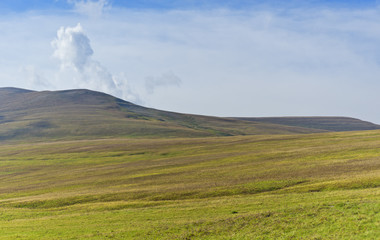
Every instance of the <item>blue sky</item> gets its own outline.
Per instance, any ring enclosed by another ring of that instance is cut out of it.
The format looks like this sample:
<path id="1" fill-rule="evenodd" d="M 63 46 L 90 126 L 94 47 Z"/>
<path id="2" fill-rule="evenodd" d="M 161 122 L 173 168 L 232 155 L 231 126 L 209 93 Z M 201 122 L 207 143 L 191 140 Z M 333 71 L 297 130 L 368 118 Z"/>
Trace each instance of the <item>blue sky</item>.
<path id="1" fill-rule="evenodd" d="M 7 0 L 0 2 L 0 87 L 12 86 L 40 90 L 54 90 L 78 88 L 86 88 L 102 91 L 145 106 L 171 111 L 220 116 L 348 116 L 380 123 L 380 114 L 375 111 L 379 108 L 380 72 L 380 5 L 375 1 L 177 1 L 157 1 L 151 0 L 129 1 L 83 0 L 31 1 Z"/>
<path id="2" fill-rule="evenodd" d="M 108 3 L 115 7 L 146 9 L 188 9 L 211 8 L 224 8 L 243 9 L 261 6 L 297 7 L 304 6 L 344 7 L 355 8 L 376 6 L 379 1 L 373 0 L 358 1 L 352 0 L 332 0 L 328 1 L 324 0 L 298 0 L 288 1 L 274 0 L 270 1 L 260 0 L 168 0 L 164 1 L 160 0 L 135 0 L 131 1 L 125 0 L 109 0 Z M 73 1 L 61 0 L 4 0 L 0 2 L 0 7 L 2 10 L 15 11 L 46 10 L 44 9 L 71 9 Z"/>

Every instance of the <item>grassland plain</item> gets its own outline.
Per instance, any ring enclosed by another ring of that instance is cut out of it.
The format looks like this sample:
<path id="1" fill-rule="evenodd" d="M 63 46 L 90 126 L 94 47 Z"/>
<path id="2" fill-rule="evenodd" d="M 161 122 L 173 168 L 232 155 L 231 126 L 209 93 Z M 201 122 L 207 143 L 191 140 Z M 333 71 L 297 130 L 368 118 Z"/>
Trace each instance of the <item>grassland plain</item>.
<path id="1" fill-rule="evenodd" d="M 26 143 L 0 143 L 0 239 L 380 239 L 380 130 L 370 131 L 308 134 L 304 135 L 270 135 L 203 138 L 141 139 L 108 139 Z"/>

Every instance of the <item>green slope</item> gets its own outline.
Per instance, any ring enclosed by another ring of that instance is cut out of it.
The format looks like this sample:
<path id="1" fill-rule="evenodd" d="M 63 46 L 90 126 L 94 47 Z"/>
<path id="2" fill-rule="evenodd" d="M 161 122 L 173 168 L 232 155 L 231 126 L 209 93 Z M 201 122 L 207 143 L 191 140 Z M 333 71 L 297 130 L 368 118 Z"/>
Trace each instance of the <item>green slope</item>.
<path id="1" fill-rule="evenodd" d="M 212 138 L 170 139 L 110 139 L 65 141 L 49 143 L 0 144 L 0 239 L 7 239 L 380 239 L 380 203 L 380 131 L 354 132 L 295 135 L 256 136 L 240 136 Z"/>
<path id="2" fill-rule="evenodd" d="M 235 119 L 211 117 L 168 112 L 142 107 L 113 97 L 103 93 L 87 90 L 46 91 L 40 92 L 11 88 L 0 88 L 0 140 L 25 139 L 64 139 L 110 137 L 118 136 L 129 137 L 194 137 L 269 134 L 281 134 L 302 133 L 323 132 L 318 130 L 267 123 L 253 122 Z"/>

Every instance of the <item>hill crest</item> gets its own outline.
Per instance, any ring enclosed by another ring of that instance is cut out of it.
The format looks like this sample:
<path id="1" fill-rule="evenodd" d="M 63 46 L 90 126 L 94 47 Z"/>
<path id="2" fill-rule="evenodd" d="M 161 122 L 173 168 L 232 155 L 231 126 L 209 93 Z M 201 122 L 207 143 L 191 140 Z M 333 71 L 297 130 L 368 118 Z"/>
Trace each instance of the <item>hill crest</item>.
<path id="1" fill-rule="evenodd" d="M 123 100 L 104 93 L 83 89 L 79 89 L 56 91 L 36 91 L 14 88 L 0 88 L 0 140 L 57 139 L 74 139 L 116 137 L 199 137 L 222 136 L 267 134 L 288 134 L 311 133 L 342 130 L 342 119 L 346 122 L 353 122 L 352 118 L 325 118 L 330 122 L 329 128 L 316 128 L 310 125 L 310 118 L 299 118 L 297 125 L 288 118 L 225 118 L 186 114 L 164 111 L 143 107 Z M 359 120 L 355 120 L 349 130 L 360 130 L 379 129 L 380 126 Z M 298 123 L 303 119 L 305 124 Z"/>

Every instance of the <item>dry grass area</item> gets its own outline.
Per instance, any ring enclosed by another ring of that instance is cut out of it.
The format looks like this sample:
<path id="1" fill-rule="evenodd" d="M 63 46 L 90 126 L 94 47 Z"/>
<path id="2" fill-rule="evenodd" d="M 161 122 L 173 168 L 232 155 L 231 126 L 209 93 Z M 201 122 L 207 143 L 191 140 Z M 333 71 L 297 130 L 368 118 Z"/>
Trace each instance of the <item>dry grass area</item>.
<path id="1" fill-rule="evenodd" d="M 224 239 L 380 239 L 380 131 L 351 132 L 298 135 L 272 135 L 205 138 L 151 139 L 106 139 L 13 144 L 0 144 L 0 239 Z"/>

